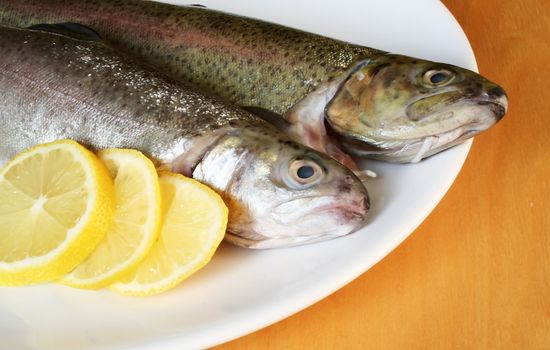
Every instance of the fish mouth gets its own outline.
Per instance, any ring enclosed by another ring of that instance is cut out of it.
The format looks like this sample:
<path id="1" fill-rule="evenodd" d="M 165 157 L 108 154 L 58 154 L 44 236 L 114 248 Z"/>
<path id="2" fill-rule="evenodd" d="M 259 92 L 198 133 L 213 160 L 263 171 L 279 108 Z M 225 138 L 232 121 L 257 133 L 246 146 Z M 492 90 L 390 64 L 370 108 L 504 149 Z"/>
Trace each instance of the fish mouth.
<path id="1" fill-rule="evenodd" d="M 476 130 L 474 124 L 471 125 L 458 127 L 452 130 L 436 135 L 427 136 L 421 139 L 414 140 L 407 149 L 405 147 L 395 150 L 395 154 L 403 153 L 404 161 L 412 163 L 416 163 L 425 158 L 454 146 L 478 134 L 484 130 Z M 405 150 L 408 152 L 401 152 Z"/>
<path id="2" fill-rule="evenodd" d="M 300 205 L 307 201 L 314 201 L 318 202 L 310 206 L 307 210 L 308 213 L 296 213 L 299 215 L 303 214 L 307 215 L 311 215 L 317 212 L 333 211 L 342 210 L 347 210 L 351 212 L 364 214 L 370 209 L 370 203 L 367 197 L 359 199 L 341 199 L 336 195 L 326 195 L 324 196 L 305 196 L 293 199 L 276 205 L 272 210 L 277 213 L 287 213 L 287 211 L 296 212 L 294 207 L 298 204 Z"/>
<path id="3" fill-rule="evenodd" d="M 352 134 L 344 135 L 334 133 L 344 148 L 354 155 L 400 163 L 417 162 L 424 158 L 454 146 L 482 132 L 497 123 L 506 113 L 508 106 L 508 100 L 504 93 L 498 97 L 482 96 L 474 98 L 464 97 L 456 100 L 451 104 L 434 112 L 425 110 L 421 118 L 413 115 L 413 118 L 429 120 L 436 120 L 432 131 L 429 127 L 419 128 L 416 136 L 399 138 L 394 135 L 390 137 L 368 137 Z M 415 111 L 412 103 L 407 110 L 407 118 L 411 120 L 411 116 Z"/>
<path id="4" fill-rule="evenodd" d="M 407 119 L 416 123 L 421 126 L 424 121 L 443 121 L 451 117 L 455 117 L 453 111 L 468 108 L 475 109 L 475 106 L 487 107 L 489 113 L 480 112 L 479 116 L 469 116 L 468 118 L 472 120 L 479 119 L 485 117 L 493 118 L 497 123 L 504 116 L 508 108 L 508 98 L 503 89 L 495 85 L 495 87 L 484 92 L 463 95 L 460 90 L 450 91 L 427 96 L 419 99 L 413 102 L 406 107 L 404 112 Z M 449 115 L 446 119 L 445 114 Z"/>
<path id="5" fill-rule="evenodd" d="M 475 136 L 490 127 L 479 123 L 470 123 L 472 124 L 463 125 L 444 132 L 414 139 L 402 140 L 393 143 L 391 148 L 387 148 L 372 157 L 379 159 L 386 160 L 390 157 L 391 161 L 399 163 L 416 163 L 423 159 L 447 149 L 459 144 L 466 140 Z"/>
<path id="6" fill-rule="evenodd" d="M 492 109 L 494 118 L 495 118 L 497 123 L 499 121 L 503 118 L 506 113 L 508 108 L 508 104 L 507 99 L 501 99 L 503 100 L 492 101 L 482 100 L 476 101 L 477 104 L 481 106 L 488 106 Z"/>
<path id="7" fill-rule="evenodd" d="M 434 134 L 415 140 L 410 140 L 417 145 L 418 152 L 411 161 L 416 163 L 423 158 L 439 152 L 458 144 L 480 133 L 494 125 L 503 118 L 507 111 L 508 107 L 508 99 L 505 91 L 496 85 L 495 88 L 483 93 L 477 97 L 465 97 L 458 102 L 463 103 L 466 108 L 469 106 L 474 110 L 473 114 L 476 115 L 471 122 L 465 124 L 440 133 Z M 425 154 L 422 154 L 427 143 L 431 143 L 435 146 L 430 147 Z M 481 108 L 477 113 L 474 111 Z"/>
<path id="8" fill-rule="evenodd" d="M 242 234 L 237 235 L 230 232 L 226 233 L 226 239 L 237 245 L 253 249 L 266 249 L 295 246 L 323 241 L 343 236 L 357 231 L 365 226 L 370 203 L 368 197 L 343 200 L 336 195 L 328 195 L 324 196 L 305 196 L 281 203 L 271 209 L 271 219 L 275 222 L 277 227 L 285 227 L 285 231 L 278 231 L 243 236 Z M 317 202 L 304 209 L 305 204 L 312 201 Z"/>
<path id="9" fill-rule="evenodd" d="M 362 222 L 366 219 L 366 215 L 370 208 L 370 200 L 366 197 L 361 200 L 354 201 L 350 203 L 336 203 L 334 204 L 321 206 L 315 209 L 315 213 L 334 213 L 338 215 L 342 215 L 347 221 L 356 221 L 358 220 Z"/>
<path id="10" fill-rule="evenodd" d="M 352 224 L 355 230 L 359 228 L 354 226 L 361 226 L 365 224 L 368 212 L 370 208 L 370 202 L 367 195 L 354 198 L 348 197 L 340 198 L 336 195 L 327 195 L 329 196 L 307 197 L 301 197 L 279 204 L 272 208 L 271 214 L 273 219 L 281 225 L 289 225 L 298 222 L 313 222 L 319 217 L 328 218 L 338 224 Z"/>
<path id="11" fill-rule="evenodd" d="M 459 144 L 470 138 L 475 136 L 488 129 L 502 118 L 506 111 L 506 105 L 483 100 L 475 102 L 476 105 L 485 108 L 489 108 L 492 112 L 492 117 L 479 119 L 442 132 L 431 134 L 421 137 L 402 140 L 395 142 L 383 152 L 380 152 L 380 159 L 386 159 L 386 157 L 391 155 L 392 161 L 397 162 L 407 162 L 416 163 L 423 159 L 447 149 Z"/>

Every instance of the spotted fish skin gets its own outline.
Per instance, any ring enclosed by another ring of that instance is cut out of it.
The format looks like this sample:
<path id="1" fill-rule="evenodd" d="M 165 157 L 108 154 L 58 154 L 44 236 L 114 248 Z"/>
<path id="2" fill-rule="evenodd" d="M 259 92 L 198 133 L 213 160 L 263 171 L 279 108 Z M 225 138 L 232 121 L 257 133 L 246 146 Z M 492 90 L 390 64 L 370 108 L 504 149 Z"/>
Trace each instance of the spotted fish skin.
<path id="1" fill-rule="evenodd" d="M 0 71 L 2 75 L 2 118 L 9 121 L 10 116 L 20 116 L 32 129 L 20 127 L 21 135 L 11 138 L 10 125 L 5 125 L 0 132 L 2 157 L 10 157 L 32 144 L 43 143 L 66 136 L 78 136 L 78 141 L 95 148 L 116 147 L 136 148 L 144 151 L 160 165 L 169 164 L 183 151 L 182 135 L 189 139 L 211 134 L 215 130 L 238 125 L 265 128 L 266 123 L 234 106 L 210 97 L 192 88 L 186 88 L 151 69 L 137 69 L 133 60 L 119 54 L 101 42 L 74 40 L 68 37 L 51 33 L 0 27 L 1 38 L 0 43 Z M 49 119 L 60 122 L 66 120 L 63 124 L 48 123 Z M 21 103 L 14 105 L 15 100 Z M 97 114 L 100 118 L 94 119 Z"/>
<path id="2" fill-rule="evenodd" d="M 7 0 L 0 3 L 0 20 L 1 24 L 23 27 L 41 23 L 77 22 L 93 28 L 105 39 L 116 46 L 163 70 L 171 76 L 181 79 L 241 106 L 257 106 L 283 114 L 322 83 L 330 81 L 342 75 L 356 62 L 381 52 L 377 50 L 350 44 L 325 37 L 274 24 L 196 7 L 177 6 L 149 1 L 123 1 L 111 0 L 103 1 L 45 0 L 15 1 Z"/>
<path id="3" fill-rule="evenodd" d="M 0 166 L 18 153 L 37 144 L 68 138 L 75 140 L 95 150 L 112 147 L 137 149 L 153 159 L 159 167 L 184 174 L 208 185 L 219 193 L 229 207 L 228 240 L 239 245 L 252 248 L 266 248 L 283 247 L 329 239 L 353 232 L 364 226 L 369 206 L 368 193 L 359 179 L 348 169 L 324 155 L 290 140 L 270 124 L 232 105 L 177 82 L 104 44 L 79 33 L 78 39 L 44 31 L 0 27 L 0 161 Z"/>
<path id="4" fill-rule="evenodd" d="M 149 1 L 127 0 L 84 1 L 70 0 L 1 0 L 0 5 L 0 24 L 23 27 L 44 23 L 76 22 L 90 27 L 118 48 L 137 57 L 174 78 L 187 82 L 240 106 L 271 112 L 284 117 L 284 131 L 293 139 L 329 156 L 352 169 L 358 170 L 351 155 L 395 162 L 416 162 L 453 146 L 492 127 L 507 111 L 508 99 L 503 89 L 474 72 L 456 66 L 392 54 L 285 27 L 279 25 L 202 8 L 177 6 Z M 446 72 L 452 79 L 431 85 L 427 83 L 427 75 L 441 76 L 433 72 Z"/>

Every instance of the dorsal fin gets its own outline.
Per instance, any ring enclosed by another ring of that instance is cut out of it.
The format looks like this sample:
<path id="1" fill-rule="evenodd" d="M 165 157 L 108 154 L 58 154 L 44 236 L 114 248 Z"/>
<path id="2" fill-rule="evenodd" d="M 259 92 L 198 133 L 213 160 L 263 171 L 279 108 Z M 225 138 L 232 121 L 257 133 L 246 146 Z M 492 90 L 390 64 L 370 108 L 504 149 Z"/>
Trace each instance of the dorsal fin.
<path id="1" fill-rule="evenodd" d="M 81 24 L 69 22 L 64 23 L 42 24 L 31 25 L 28 29 L 41 31 L 54 33 L 64 35 L 73 38 L 81 40 L 92 41 L 101 41 L 101 37 L 96 31 L 91 28 Z"/>

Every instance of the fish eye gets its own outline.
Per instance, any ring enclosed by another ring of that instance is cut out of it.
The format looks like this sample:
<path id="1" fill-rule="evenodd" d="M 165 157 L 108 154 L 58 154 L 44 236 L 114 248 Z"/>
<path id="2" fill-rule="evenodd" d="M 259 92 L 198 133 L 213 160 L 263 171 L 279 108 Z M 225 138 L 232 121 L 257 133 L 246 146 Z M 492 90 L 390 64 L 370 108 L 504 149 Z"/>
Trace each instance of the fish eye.
<path id="1" fill-rule="evenodd" d="M 444 69 L 434 69 L 426 71 L 423 75 L 423 83 L 431 87 L 440 87 L 444 86 L 448 84 L 453 80 L 455 75 L 452 71 Z"/>
<path id="2" fill-rule="evenodd" d="M 288 169 L 288 179 L 287 183 L 291 188 L 298 189 L 304 189 L 314 185 L 320 182 L 324 175 L 324 171 L 319 163 L 312 159 L 305 159 L 293 159 L 290 163 Z"/>

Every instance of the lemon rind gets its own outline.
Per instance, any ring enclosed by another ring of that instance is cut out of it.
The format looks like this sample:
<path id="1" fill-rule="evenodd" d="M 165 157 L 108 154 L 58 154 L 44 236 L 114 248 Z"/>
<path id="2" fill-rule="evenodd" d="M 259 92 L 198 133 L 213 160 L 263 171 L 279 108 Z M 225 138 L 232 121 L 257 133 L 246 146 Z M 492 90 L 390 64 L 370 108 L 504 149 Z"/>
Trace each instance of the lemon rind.
<path id="1" fill-rule="evenodd" d="M 139 165 L 147 174 L 152 175 L 150 181 L 145 181 L 150 187 L 148 192 L 152 194 L 155 199 L 151 209 L 152 215 L 150 215 L 147 223 L 143 225 L 143 230 L 151 233 L 139 244 L 130 259 L 126 260 L 124 264 L 120 264 L 114 269 L 105 274 L 100 275 L 93 278 L 86 279 L 78 278 L 72 273 L 63 276 L 59 281 L 60 283 L 74 288 L 87 289 L 100 289 L 109 286 L 134 269 L 145 257 L 157 239 L 161 228 L 161 200 L 160 187 L 157 172 L 151 160 L 138 151 L 129 149 L 106 149 L 98 152 L 98 157 L 103 161 L 108 158 L 119 157 L 125 157 L 127 161 L 139 162 Z"/>
<path id="2" fill-rule="evenodd" d="M 208 264 L 212 258 L 223 239 L 226 230 L 228 217 L 228 210 L 225 204 L 219 195 L 211 188 L 193 179 L 188 178 L 182 175 L 173 173 L 166 171 L 159 172 L 160 181 L 183 181 L 187 184 L 191 184 L 203 192 L 217 203 L 216 207 L 220 210 L 219 216 L 221 219 L 219 222 L 219 227 L 212 228 L 212 239 L 207 248 L 200 252 L 196 253 L 196 257 L 181 268 L 175 270 L 165 278 L 158 282 L 144 285 L 133 280 L 127 283 L 119 282 L 112 284 L 109 289 L 120 294 L 131 296 L 146 296 L 155 295 L 173 288 L 194 274 Z"/>
<path id="3" fill-rule="evenodd" d="M 13 263 L 0 262 L 0 285 L 13 286 L 45 282 L 57 279 L 73 269 L 91 252 L 103 237 L 110 225 L 114 207 L 114 192 L 110 175 L 105 167 L 93 153 L 75 141 L 69 140 L 60 140 L 35 146 L 19 154 L 6 164 L 0 171 L 0 180 L 4 180 L 4 176 L 8 169 L 34 154 L 47 152 L 62 148 L 70 152 L 84 169 L 87 176 L 86 186 L 89 191 L 87 209 L 76 226 L 68 230 L 66 240 L 60 245 L 48 253 L 39 257 L 35 257 Z"/>

